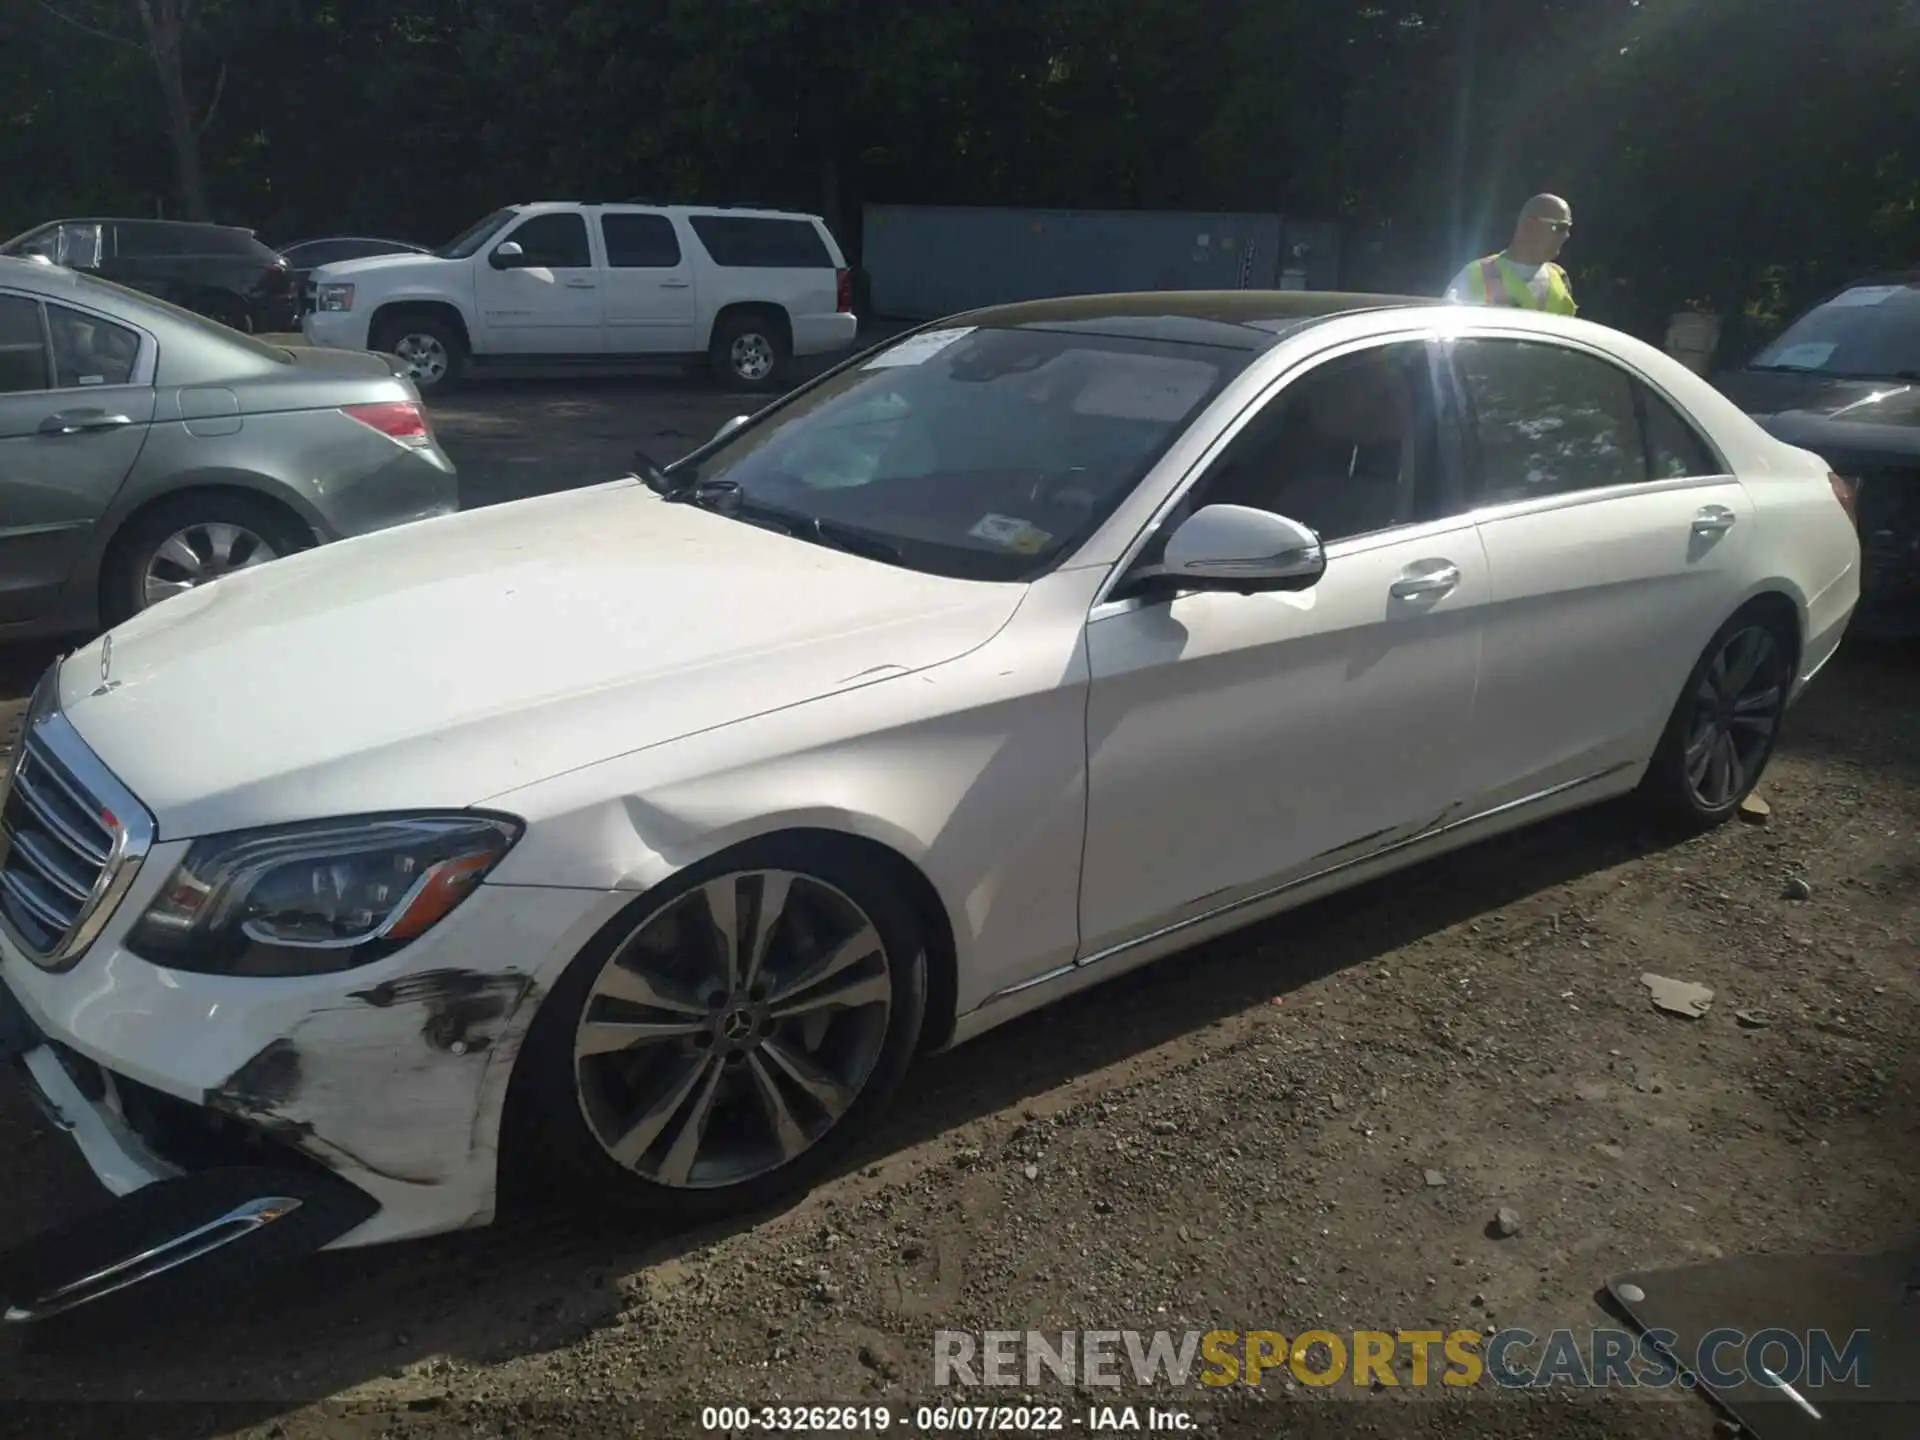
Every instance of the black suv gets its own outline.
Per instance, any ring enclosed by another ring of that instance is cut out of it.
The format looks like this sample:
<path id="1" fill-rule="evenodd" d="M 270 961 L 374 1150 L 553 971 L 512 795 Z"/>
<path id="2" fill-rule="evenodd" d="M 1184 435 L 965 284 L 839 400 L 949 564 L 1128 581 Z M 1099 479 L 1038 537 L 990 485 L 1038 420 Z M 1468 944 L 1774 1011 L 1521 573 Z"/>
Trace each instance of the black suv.
<path id="1" fill-rule="evenodd" d="M 1899 637 L 1920 636 L 1920 270 L 1864 278 L 1846 286 L 1806 312 L 1743 366 L 1713 377 L 1719 389 L 1778 438 L 1822 456 L 1837 473 L 1852 480 L 1863 555 L 1862 598 L 1851 633 Z"/>
<path id="2" fill-rule="evenodd" d="M 290 331 L 299 328 L 298 295 L 290 264 L 246 229 L 202 223 L 133 219 L 91 218 L 50 221 L 0 245 L 0 255 L 39 255 L 54 263 L 138 289 L 241 330 L 252 332 Z"/>

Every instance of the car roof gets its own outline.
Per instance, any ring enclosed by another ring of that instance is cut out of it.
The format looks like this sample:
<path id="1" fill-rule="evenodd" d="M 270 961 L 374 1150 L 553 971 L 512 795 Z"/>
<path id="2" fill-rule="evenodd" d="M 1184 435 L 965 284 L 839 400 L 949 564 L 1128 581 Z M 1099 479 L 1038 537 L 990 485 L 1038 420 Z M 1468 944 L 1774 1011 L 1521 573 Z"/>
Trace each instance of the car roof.
<path id="1" fill-rule="evenodd" d="M 1848 290 L 1865 286 L 1904 285 L 1920 285 L 1920 268 L 1901 271 L 1881 272 L 1864 276 L 1848 281 L 1834 293 L 1844 293 Z"/>
<path id="2" fill-rule="evenodd" d="M 950 323 L 984 328 L 1073 330 L 1126 339 L 1172 339 L 1244 349 L 1265 349 L 1302 324 L 1361 312 L 1442 305 L 1437 298 L 1330 291 L 1154 291 L 1062 297 L 989 306 L 953 317 Z"/>
<path id="3" fill-rule="evenodd" d="M 41 229 L 54 224 L 134 224 L 191 230 L 221 230 L 251 236 L 256 232 L 247 227 L 212 222 L 172 220 L 133 216 L 76 216 L 43 223 L 32 228 Z"/>
<path id="4" fill-rule="evenodd" d="M 660 203 L 642 197 L 617 200 L 550 200 L 517 202 L 500 208 L 528 212 L 580 209 L 627 210 L 651 211 L 670 215 L 762 219 L 798 220 L 824 223 L 823 217 L 817 214 L 746 205 L 714 204 Z"/>
<path id="5" fill-rule="evenodd" d="M 0 284 L 28 290 L 40 295 L 55 294 L 76 290 L 75 276 L 72 270 L 38 259 L 14 256 L 0 256 Z"/>

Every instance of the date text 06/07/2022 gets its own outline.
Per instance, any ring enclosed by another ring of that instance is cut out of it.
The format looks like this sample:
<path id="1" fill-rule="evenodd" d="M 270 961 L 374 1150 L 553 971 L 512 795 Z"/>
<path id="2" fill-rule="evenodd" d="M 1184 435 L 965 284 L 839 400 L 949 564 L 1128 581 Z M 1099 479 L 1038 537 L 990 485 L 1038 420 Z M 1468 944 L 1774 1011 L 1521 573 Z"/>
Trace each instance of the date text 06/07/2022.
<path id="1" fill-rule="evenodd" d="M 766 1406 L 728 1405 L 706 1406 L 700 1414 L 704 1432 L 742 1436 L 757 1433 L 844 1433 L 881 1432 L 897 1428 L 908 1433 L 1048 1434 L 1069 1433 L 1095 1437 L 1145 1432 L 1183 1433 L 1197 1428 L 1193 1417 L 1185 1410 L 1152 1406 L 1095 1406 L 1075 1411 L 1059 1405 L 926 1405 L 893 1407 L 885 1404 L 862 1405 Z"/>

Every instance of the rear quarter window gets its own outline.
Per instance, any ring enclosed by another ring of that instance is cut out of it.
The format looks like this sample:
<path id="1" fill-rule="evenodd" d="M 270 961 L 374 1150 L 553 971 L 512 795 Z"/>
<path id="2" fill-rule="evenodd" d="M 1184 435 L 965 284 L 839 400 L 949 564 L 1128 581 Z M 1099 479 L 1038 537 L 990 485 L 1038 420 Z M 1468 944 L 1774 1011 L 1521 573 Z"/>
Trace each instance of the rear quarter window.
<path id="1" fill-rule="evenodd" d="M 835 269 L 834 261 L 814 224 L 808 220 L 728 216 L 698 215 L 689 218 L 691 227 L 715 264 L 727 268 Z"/>

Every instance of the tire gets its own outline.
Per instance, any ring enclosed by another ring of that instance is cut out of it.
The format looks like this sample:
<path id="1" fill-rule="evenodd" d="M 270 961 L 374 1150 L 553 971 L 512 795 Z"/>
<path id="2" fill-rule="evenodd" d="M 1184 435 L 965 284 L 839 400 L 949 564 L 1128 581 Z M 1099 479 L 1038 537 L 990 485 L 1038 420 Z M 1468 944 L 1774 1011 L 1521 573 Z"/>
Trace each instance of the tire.
<path id="1" fill-rule="evenodd" d="M 406 366 L 407 374 L 423 398 L 455 390 L 464 375 L 468 354 L 466 342 L 458 327 L 440 317 L 428 314 L 402 315 L 381 321 L 370 340 L 371 349 L 396 356 Z"/>
<path id="2" fill-rule="evenodd" d="M 893 1098 L 915 1054 L 927 1004 L 927 957 L 921 923 L 900 887 L 852 846 L 814 837 L 782 836 L 747 843 L 685 872 L 646 896 L 575 960 L 543 1003 L 520 1054 L 504 1119 L 502 1189 L 519 1193 L 558 1178 L 577 1197 L 656 1217 L 701 1221 L 753 1211 L 804 1191 L 860 1141 Z M 756 916 L 771 874 L 788 882 L 755 989 L 736 983 L 722 1005 L 711 897 L 732 895 L 744 932 Z M 677 1032 L 633 1042 L 620 1028 L 642 1017 Z M 799 1014 L 778 1020 L 783 992 Z M 830 997 L 857 1002 L 833 1008 L 807 1004 Z M 705 1122 L 693 1130 L 694 1106 L 704 1106 Z M 837 956 L 844 968 L 820 969 Z"/>
<path id="3" fill-rule="evenodd" d="M 112 543 L 104 563 L 102 579 L 102 619 L 111 627 L 167 597 L 155 592 L 170 585 L 174 593 L 312 546 L 314 538 L 294 518 L 265 500 L 228 492 L 187 493 L 171 498 L 135 519 Z M 198 573 L 182 562 L 188 557 L 178 550 L 163 554 L 177 540 L 200 562 Z"/>
<path id="4" fill-rule="evenodd" d="M 786 374 L 791 358 L 791 345 L 783 325 L 777 324 L 771 316 L 757 310 L 726 315 L 715 327 L 709 353 L 709 366 L 721 387 L 733 391 L 763 391 L 777 388 Z"/>
<path id="5" fill-rule="evenodd" d="M 1795 639 L 1776 616 L 1747 609 L 1735 615 L 1717 632 L 1690 673 L 1640 785 L 1641 799 L 1659 816 L 1684 831 L 1702 832 L 1728 820 L 1758 783 L 1774 751 L 1792 682 Z"/>

